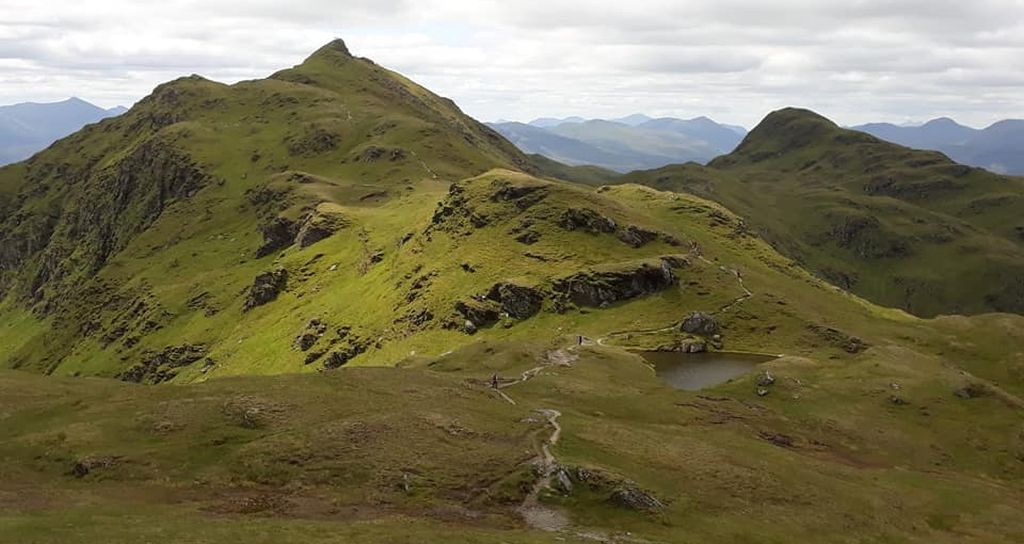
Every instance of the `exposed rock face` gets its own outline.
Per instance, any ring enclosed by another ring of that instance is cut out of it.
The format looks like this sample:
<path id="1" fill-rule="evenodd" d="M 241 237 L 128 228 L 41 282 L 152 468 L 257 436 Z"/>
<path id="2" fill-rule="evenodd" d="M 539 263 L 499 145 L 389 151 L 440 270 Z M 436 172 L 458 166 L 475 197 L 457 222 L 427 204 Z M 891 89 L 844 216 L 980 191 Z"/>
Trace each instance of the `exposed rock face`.
<path id="1" fill-rule="evenodd" d="M 354 334 L 348 328 L 343 328 L 338 331 L 338 345 L 328 354 L 323 367 L 328 370 L 335 369 L 345 365 L 352 359 L 366 351 L 370 345 L 370 341 Z"/>
<path id="2" fill-rule="evenodd" d="M 514 185 L 510 182 L 506 180 L 497 180 L 491 184 L 495 190 L 490 199 L 497 202 L 513 202 L 519 210 L 525 210 L 545 199 L 548 193 L 547 187 L 543 185 Z"/>
<path id="3" fill-rule="evenodd" d="M 147 351 L 143 355 L 143 361 L 116 376 L 122 381 L 153 384 L 160 383 L 173 379 L 181 368 L 191 365 L 206 358 L 208 366 L 214 363 L 206 357 L 208 352 L 207 348 L 202 345 L 184 344 L 180 346 L 170 346 L 158 352 Z"/>
<path id="4" fill-rule="evenodd" d="M 616 229 L 616 223 L 611 219 L 603 216 L 597 212 L 586 208 L 571 208 L 564 211 L 558 221 L 558 225 L 566 230 L 573 231 L 578 230 L 595 234 L 606 233 L 613 233 Z"/>
<path id="5" fill-rule="evenodd" d="M 614 490 L 609 498 L 610 503 L 621 508 L 637 511 L 653 511 L 663 509 L 664 505 L 658 498 L 651 493 L 641 489 L 631 482 L 628 482 Z"/>
<path id="6" fill-rule="evenodd" d="M 324 127 L 312 126 L 307 129 L 304 133 L 297 137 L 292 137 L 287 141 L 289 154 L 293 156 L 303 156 L 310 157 L 325 153 L 337 149 L 341 141 L 341 136 L 336 132 L 330 130 Z"/>
<path id="7" fill-rule="evenodd" d="M 705 336 L 711 336 L 718 332 L 719 327 L 714 317 L 709 314 L 702 312 L 694 312 L 685 318 L 681 324 L 680 327 L 683 332 Z"/>
<path id="8" fill-rule="evenodd" d="M 297 221 L 281 216 L 274 217 L 270 222 L 260 227 L 264 240 L 263 245 L 256 251 L 256 257 L 261 258 L 296 244 L 301 248 L 305 248 L 329 237 L 349 225 L 347 219 L 329 205 L 321 204 L 315 211 L 306 214 Z"/>
<path id="9" fill-rule="evenodd" d="M 439 203 L 431 220 L 431 224 L 424 233 L 429 236 L 435 230 L 456 234 L 469 235 L 474 229 L 481 228 L 489 224 L 488 218 L 476 212 L 470 204 L 465 187 L 457 183 L 451 185 L 448 196 Z"/>
<path id="10" fill-rule="evenodd" d="M 259 258 L 272 254 L 293 244 L 299 231 L 299 226 L 295 221 L 282 217 L 276 217 L 267 224 L 260 227 L 260 230 L 263 236 L 263 244 L 256 250 L 256 257 Z"/>
<path id="11" fill-rule="evenodd" d="M 371 163 L 386 160 L 390 162 L 396 162 L 406 158 L 407 153 L 404 149 L 398 148 L 389 148 L 374 146 L 370 146 L 363 150 L 356 158 L 357 162 Z"/>
<path id="12" fill-rule="evenodd" d="M 346 228 L 349 224 L 348 220 L 338 212 L 331 209 L 327 206 L 321 204 L 303 223 L 296 236 L 295 241 L 301 248 L 305 248 L 331 236 L 340 230 Z"/>
<path id="13" fill-rule="evenodd" d="M 36 161 L 27 175 L 27 184 L 36 194 L 22 193 L 28 198 L 41 198 L 50 187 L 64 187 L 74 198 L 55 198 L 45 213 L 34 213 L 24 209 L 0 217 L 0 290 L 4 290 L 13 275 L 17 275 L 23 294 L 44 302 L 69 296 L 71 291 L 81 285 L 81 279 L 92 276 L 137 235 L 150 226 L 173 201 L 191 197 L 214 179 L 189 157 L 164 140 L 154 137 L 132 148 L 116 162 L 72 168 L 67 165 L 53 165 Z"/>
<path id="14" fill-rule="evenodd" d="M 544 297 L 544 293 L 537 289 L 512 283 L 499 283 L 494 285 L 488 293 L 486 299 L 499 303 L 503 312 L 517 319 L 527 319 L 540 311 Z"/>
<path id="15" fill-rule="evenodd" d="M 616 302 L 646 295 L 666 289 L 676 284 L 678 280 L 671 265 L 663 260 L 647 260 L 607 267 L 602 267 L 576 273 L 554 281 L 552 289 L 561 296 L 579 306 L 594 307 L 602 307 Z"/>
<path id="16" fill-rule="evenodd" d="M 500 306 L 492 300 L 486 300 L 468 299 L 457 302 L 454 309 L 477 328 L 489 326 L 497 322 L 500 317 Z"/>
<path id="17" fill-rule="evenodd" d="M 306 353 L 304 364 L 311 364 L 325 357 L 324 368 L 329 370 L 345 365 L 353 358 L 365 352 L 370 347 L 371 342 L 365 338 L 353 332 L 351 327 L 347 326 L 337 327 L 332 335 L 328 333 L 330 326 L 325 322 L 319 319 L 313 319 L 296 338 L 294 344 L 296 348 Z"/>
<path id="18" fill-rule="evenodd" d="M 243 307 L 243 311 L 248 311 L 256 307 L 266 304 L 275 300 L 278 296 L 286 287 L 288 278 L 288 271 L 282 268 L 278 268 L 273 270 L 259 274 L 255 279 L 253 284 L 250 288 L 245 302 Z"/>
<path id="19" fill-rule="evenodd" d="M 689 339 L 690 340 L 685 340 L 679 343 L 675 351 L 686 353 L 703 353 L 708 351 L 707 343 L 699 340 Z"/>
<path id="20" fill-rule="evenodd" d="M 659 237 L 659 233 L 633 225 L 629 225 L 616 233 L 617 238 L 631 247 L 638 248 L 646 244 L 655 240 Z"/>
<path id="21" fill-rule="evenodd" d="M 295 347 L 302 351 L 307 351 L 314 346 L 327 331 L 327 324 L 319 319 L 312 319 L 307 325 L 305 329 L 297 336 L 294 342 Z"/>

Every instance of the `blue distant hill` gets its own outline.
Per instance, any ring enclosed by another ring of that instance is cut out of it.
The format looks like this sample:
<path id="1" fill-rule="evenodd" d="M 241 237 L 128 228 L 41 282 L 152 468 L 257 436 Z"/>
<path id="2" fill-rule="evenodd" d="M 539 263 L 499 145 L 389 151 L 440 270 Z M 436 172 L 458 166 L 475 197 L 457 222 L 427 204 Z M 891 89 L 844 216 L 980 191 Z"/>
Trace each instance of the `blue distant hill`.
<path id="1" fill-rule="evenodd" d="M 500 122 L 489 125 L 527 153 L 538 154 L 571 165 L 594 165 L 620 172 L 657 168 L 674 163 L 695 162 L 705 163 L 715 157 L 731 152 L 747 133 L 742 127 L 720 124 L 706 117 L 699 117 L 692 119 L 654 118 L 640 113 L 617 119 L 585 119 L 580 117 L 535 119 L 529 123 Z"/>
<path id="2" fill-rule="evenodd" d="M 57 140 L 75 132 L 85 125 L 123 113 L 128 109 L 121 106 L 109 109 L 104 109 L 78 98 L 70 98 L 63 101 L 51 103 L 34 103 L 30 102 L 0 107 L 0 165 L 21 161 L 44 149 Z"/>
<path id="3" fill-rule="evenodd" d="M 980 167 L 1000 174 L 1024 175 L 1024 120 L 1002 120 L 984 129 L 976 129 L 962 125 L 949 118 L 938 118 L 919 126 L 902 126 L 886 123 L 876 123 L 850 127 L 856 130 L 868 133 L 887 141 L 914 148 L 940 151 L 952 159 L 963 164 Z"/>

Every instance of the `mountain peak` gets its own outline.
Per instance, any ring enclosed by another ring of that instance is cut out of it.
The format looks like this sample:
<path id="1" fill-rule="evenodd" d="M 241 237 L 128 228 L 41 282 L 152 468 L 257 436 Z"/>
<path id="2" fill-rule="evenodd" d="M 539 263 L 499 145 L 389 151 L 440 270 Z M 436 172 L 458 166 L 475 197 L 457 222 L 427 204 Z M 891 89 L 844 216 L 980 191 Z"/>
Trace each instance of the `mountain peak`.
<path id="1" fill-rule="evenodd" d="M 775 157 L 829 138 L 835 135 L 840 129 L 835 123 L 821 115 L 806 109 L 787 107 L 770 113 L 752 130 L 747 135 L 739 146 L 732 154 L 715 159 L 710 165 L 715 166 L 726 166 L 746 161 L 755 162 Z"/>
<path id="2" fill-rule="evenodd" d="M 786 107 L 769 113 L 762 121 L 755 130 L 764 125 L 784 125 L 799 122 L 824 124 L 834 128 L 836 125 L 831 121 L 825 117 L 813 111 L 806 109 L 794 107 Z"/>
<path id="3" fill-rule="evenodd" d="M 342 39 L 336 38 L 315 51 L 311 57 L 315 57 L 327 55 L 337 55 L 339 54 L 346 57 L 353 57 L 346 44 Z"/>
<path id="4" fill-rule="evenodd" d="M 961 127 L 961 125 L 954 120 L 948 117 L 938 117 L 940 118 L 933 119 L 925 123 L 922 127 Z"/>

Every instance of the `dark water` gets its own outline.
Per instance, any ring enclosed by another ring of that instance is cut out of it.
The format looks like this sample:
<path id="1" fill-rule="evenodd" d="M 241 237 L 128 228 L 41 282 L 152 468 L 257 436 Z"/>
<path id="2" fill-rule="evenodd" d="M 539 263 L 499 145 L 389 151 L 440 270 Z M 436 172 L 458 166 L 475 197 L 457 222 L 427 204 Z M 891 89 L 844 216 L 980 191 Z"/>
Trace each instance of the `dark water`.
<path id="1" fill-rule="evenodd" d="M 637 352 L 654 366 L 656 375 L 664 381 L 679 389 L 694 391 L 714 386 L 754 371 L 760 364 L 777 358 L 769 355 L 730 353 L 708 353 L 692 354 L 673 352 L 651 352 Z"/>

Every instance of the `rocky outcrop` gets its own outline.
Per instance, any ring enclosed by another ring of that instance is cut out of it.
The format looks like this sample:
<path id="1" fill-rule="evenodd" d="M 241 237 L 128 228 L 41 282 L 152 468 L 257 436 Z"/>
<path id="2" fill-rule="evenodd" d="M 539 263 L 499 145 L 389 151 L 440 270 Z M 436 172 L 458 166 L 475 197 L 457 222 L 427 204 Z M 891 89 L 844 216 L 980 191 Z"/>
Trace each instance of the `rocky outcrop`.
<path id="1" fill-rule="evenodd" d="M 525 210 L 544 200 L 548 194 L 548 186 L 539 184 L 513 184 L 511 181 L 498 179 L 492 182 L 491 186 L 494 191 L 489 200 L 496 202 L 511 202 L 520 210 Z"/>
<path id="2" fill-rule="evenodd" d="M 296 156 L 313 157 L 337 149 L 341 141 L 341 136 L 336 132 L 326 127 L 310 126 L 301 135 L 290 137 L 286 140 L 289 155 Z"/>
<path id="3" fill-rule="evenodd" d="M 127 370 L 117 375 L 118 379 L 127 382 L 157 384 L 173 379 L 182 368 L 193 364 L 204 359 L 207 366 L 212 366 L 214 362 L 207 357 L 208 349 L 203 345 L 182 344 L 184 345 L 167 347 L 158 352 L 147 351 L 143 353 L 143 360 Z"/>
<path id="4" fill-rule="evenodd" d="M 369 146 L 360 152 L 355 159 L 357 162 L 370 163 L 378 162 L 384 160 L 391 162 L 395 162 L 403 160 L 407 157 L 407 153 L 404 149 L 395 147 L 390 148 L 374 146 Z"/>
<path id="5" fill-rule="evenodd" d="M 451 185 L 448 196 L 439 203 L 425 232 L 428 238 L 433 231 L 439 231 L 462 235 L 469 235 L 473 230 L 487 226 L 490 221 L 486 216 L 480 214 L 471 206 L 464 186 L 456 183 Z"/>
<path id="6" fill-rule="evenodd" d="M 297 349 L 304 352 L 309 350 L 327 333 L 328 325 L 319 319 L 312 319 L 301 333 L 296 338 L 293 344 Z"/>
<path id="7" fill-rule="evenodd" d="M 687 333 L 703 336 L 711 336 L 717 333 L 719 329 L 718 323 L 712 315 L 702 312 L 694 312 L 687 316 L 680 324 L 680 330 Z"/>
<path id="8" fill-rule="evenodd" d="M 336 369 L 347 364 L 350 360 L 363 353 L 370 347 L 370 341 L 352 333 L 350 329 L 346 328 L 338 329 L 338 336 L 336 344 L 328 355 L 324 363 L 324 368 L 328 370 Z"/>
<path id="9" fill-rule="evenodd" d="M 552 289 L 559 297 L 578 306 L 593 307 L 603 307 L 616 302 L 635 298 L 657 292 L 676 285 L 678 280 L 673 269 L 672 261 L 657 259 L 631 262 L 608 266 L 596 267 L 558 279 L 553 282 Z"/>
<path id="10" fill-rule="evenodd" d="M 346 364 L 353 358 L 365 352 L 370 347 L 371 342 L 362 336 L 354 333 L 351 327 L 345 326 L 334 328 L 333 334 L 329 332 L 332 327 L 320 319 L 312 319 L 294 340 L 293 347 L 305 353 L 304 364 L 311 364 L 324 358 L 324 368 L 329 370 L 340 367 Z"/>
<path id="11" fill-rule="evenodd" d="M 704 353 L 708 351 L 708 347 L 707 342 L 699 339 L 690 338 L 681 341 L 678 343 L 673 351 L 676 351 L 684 353 Z"/>
<path id="12" fill-rule="evenodd" d="M 282 216 L 275 217 L 260 227 L 263 238 L 263 244 L 256 250 L 256 257 L 261 258 L 274 253 L 295 244 L 301 248 L 305 248 L 331 236 L 340 230 L 349 226 L 349 222 L 333 204 L 324 203 L 317 206 L 314 211 L 305 213 L 300 219 L 295 220 Z"/>
<path id="13" fill-rule="evenodd" d="M 647 512 L 660 510 L 664 508 L 664 503 L 660 500 L 652 493 L 642 489 L 632 482 L 626 482 L 614 490 L 608 500 L 609 503 L 620 508 L 643 512 Z"/>
<path id="14" fill-rule="evenodd" d="M 243 311 L 248 311 L 256 307 L 266 304 L 275 300 L 278 296 L 286 288 L 288 277 L 287 269 L 281 268 L 276 269 L 259 274 L 254 280 L 253 284 L 250 288 L 243 306 Z"/>
<path id="15" fill-rule="evenodd" d="M 659 238 L 660 234 L 658 232 L 646 229 L 634 225 L 630 225 L 617 231 L 616 236 L 622 242 L 634 248 L 638 248 Z"/>
<path id="16" fill-rule="evenodd" d="M 263 244 L 256 250 L 256 257 L 261 258 L 281 250 L 293 244 L 299 231 L 299 225 L 293 220 L 283 217 L 275 217 L 268 223 L 260 227 L 260 231 L 263 237 Z"/>
<path id="17" fill-rule="evenodd" d="M 561 228 L 571 231 L 581 231 L 594 234 L 611 233 L 616 232 L 616 223 L 611 219 L 604 216 L 593 210 L 586 208 L 569 208 L 560 216 L 557 223 Z"/>
<path id="18" fill-rule="evenodd" d="M 190 197 L 214 180 L 202 167 L 168 141 L 155 136 L 127 150 L 115 160 L 72 168 L 67 164 L 51 169 L 43 163 L 29 171 L 26 185 L 33 192 L 23 191 L 21 209 L 0 218 L 0 290 L 16 276 L 24 294 L 41 303 L 65 299 L 87 278 L 92 276 L 139 234 L 150 226 L 172 202 Z"/>
<path id="19" fill-rule="evenodd" d="M 498 303 L 501 311 L 516 319 L 527 319 L 540 311 L 544 298 L 544 293 L 536 288 L 508 282 L 503 282 L 493 285 L 485 299 Z"/>
<path id="20" fill-rule="evenodd" d="M 638 248 L 655 241 L 660 240 L 669 245 L 678 246 L 682 243 L 676 238 L 668 234 L 645 228 L 636 225 L 618 226 L 614 220 L 588 208 L 568 208 L 557 219 L 556 224 L 565 230 L 586 232 L 592 234 L 614 234 L 618 240 L 631 247 Z"/>
<path id="21" fill-rule="evenodd" d="M 501 307 L 495 302 L 485 298 L 481 300 L 473 298 L 458 301 L 455 305 L 455 310 L 474 326 L 474 329 L 492 325 L 500 319 Z"/>
<path id="22" fill-rule="evenodd" d="M 305 248 L 329 237 L 341 230 L 349 226 L 349 221 L 333 206 L 329 204 L 323 204 L 317 207 L 316 211 L 309 215 L 303 223 L 296 236 L 295 241 L 300 248 Z"/>

